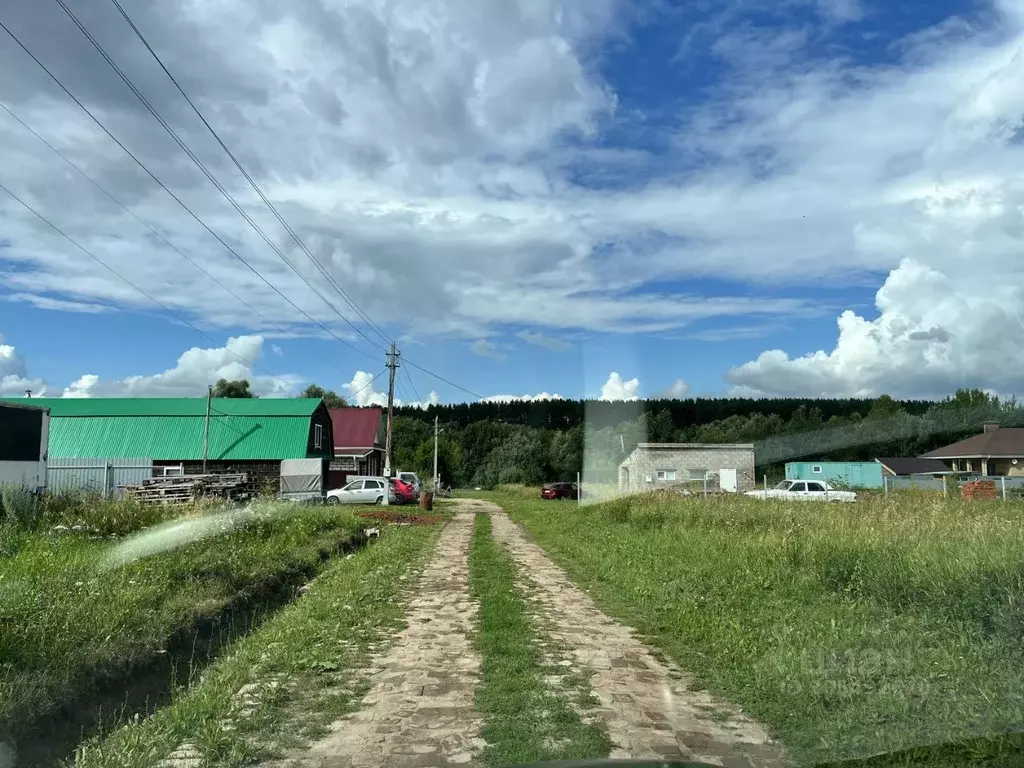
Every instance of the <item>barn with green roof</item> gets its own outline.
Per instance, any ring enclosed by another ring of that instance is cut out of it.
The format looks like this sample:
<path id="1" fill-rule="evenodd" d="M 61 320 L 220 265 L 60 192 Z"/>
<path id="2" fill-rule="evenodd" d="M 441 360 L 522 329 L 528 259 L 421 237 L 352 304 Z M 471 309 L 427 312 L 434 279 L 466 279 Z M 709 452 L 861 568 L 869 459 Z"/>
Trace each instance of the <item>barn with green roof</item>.
<path id="1" fill-rule="evenodd" d="M 49 459 L 97 458 L 106 460 L 151 458 L 155 474 L 195 474 L 203 471 L 204 453 L 208 472 L 248 472 L 262 479 L 279 479 L 282 459 L 320 459 L 328 462 L 333 456 L 332 420 L 321 399 L 312 398 L 213 398 L 208 402 L 206 398 L 32 398 L 31 404 L 50 408 Z"/>

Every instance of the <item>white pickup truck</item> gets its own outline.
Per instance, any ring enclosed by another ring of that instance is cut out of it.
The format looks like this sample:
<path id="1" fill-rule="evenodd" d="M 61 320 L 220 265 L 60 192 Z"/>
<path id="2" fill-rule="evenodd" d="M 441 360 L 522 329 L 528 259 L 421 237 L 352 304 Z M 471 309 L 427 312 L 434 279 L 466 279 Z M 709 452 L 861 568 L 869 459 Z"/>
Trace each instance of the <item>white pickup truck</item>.
<path id="1" fill-rule="evenodd" d="M 810 501 L 856 502 L 856 492 L 835 489 L 822 481 L 784 480 L 772 489 L 749 491 L 744 494 L 751 498 Z"/>

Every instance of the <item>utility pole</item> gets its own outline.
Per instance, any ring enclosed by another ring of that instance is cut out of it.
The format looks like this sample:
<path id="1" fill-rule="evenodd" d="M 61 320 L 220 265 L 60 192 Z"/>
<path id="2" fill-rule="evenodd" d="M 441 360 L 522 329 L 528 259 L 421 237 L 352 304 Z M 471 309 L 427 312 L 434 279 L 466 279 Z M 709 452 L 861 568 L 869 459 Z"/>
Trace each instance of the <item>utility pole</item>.
<path id="1" fill-rule="evenodd" d="M 435 493 L 438 486 L 438 444 L 439 428 L 438 415 L 435 415 L 434 453 L 433 460 L 433 482 Z"/>
<path id="2" fill-rule="evenodd" d="M 212 390 L 212 385 L 208 387 L 208 394 L 206 406 L 206 410 L 204 432 L 203 457 L 203 474 L 207 474 L 207 464 L 209 441 L 209 434 L 211 410 Z"/>
<path id="3" fill-rule="evenodd" d="M 387 486 L 384 491 L 383 498 L 383 505 L 389 505 L 390 481 L 392 471 L 391 458 L 392 434 L 392 423 L 395 379 L 400 355 L 393 341 L 387 357 L 387 367 L 389 371 L 389 385 L 387 409 L 387 415 L 385 449 L 385 461 L 384 474 Z"/>

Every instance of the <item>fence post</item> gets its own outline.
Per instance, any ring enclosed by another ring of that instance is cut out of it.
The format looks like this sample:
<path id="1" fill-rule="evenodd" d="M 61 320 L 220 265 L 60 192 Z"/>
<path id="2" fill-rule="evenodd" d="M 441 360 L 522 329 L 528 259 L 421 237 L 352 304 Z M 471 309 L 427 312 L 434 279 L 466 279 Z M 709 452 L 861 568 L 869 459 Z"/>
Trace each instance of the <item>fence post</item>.
<path id="1" fill-rule="evenodd" d="M 577 474 L 577 507 L 581 506 L 582 493 L 583 495 L 581 480 L 581 474 L 579 471 Z"/>
<path id="2" fill-rule="evenodd" d="M 884 496 L 888 496 L 889 494 L 888 478 L 884 476 L 883 477 Z"/>
<path id="3" fill-rule="evenodd" d="M 767 493 L 768 487 L 767 475 L 766 473 L 763 477 L 763 487 L 765 492 Z"/>
<path id="4" fill-rule="evenodd" d="M 949 476 L 943 476 L 942 481 L 943 495 L 944 499 L 948 498 L 948 485 L 947 481 Z"/>
<path id="5" fill-rule="evenodd" d="M 1005 502 L 1007 498 L 1006 489 L 1005 476 L 1001 476 L 1000 481 L 1001 479 L 1002 500 Z"/>
<path id="6" fill-rule="evenodd" d="M 105 462 L 104 468 L 103 487 L 103 498 L 106 499 L 110 498 L 112 481 L 112 466 L 109 462 Z"/>

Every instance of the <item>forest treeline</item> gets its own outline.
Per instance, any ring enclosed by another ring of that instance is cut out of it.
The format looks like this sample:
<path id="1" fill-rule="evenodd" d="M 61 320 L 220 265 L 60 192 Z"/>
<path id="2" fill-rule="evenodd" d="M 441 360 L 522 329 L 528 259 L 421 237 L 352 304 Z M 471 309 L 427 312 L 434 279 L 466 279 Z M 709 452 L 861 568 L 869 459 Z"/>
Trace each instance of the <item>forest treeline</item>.
<path id="1" fill-rule="evenodd" d="M 1014 400 L 1003 401 L 981 390 L 965 389 L 940 401 L 896 400 L 886 395 L 873 399 L 710 399 L 619 402 L 561 400 L 505 403 L 483 402 L 396 409 L 393 431 L 394 466 L 432 475 L 434 416 L 440 420 L 439 471 L 444 481 L 455 486 L 491 486 L 501 483 L 537 483 L 575 479 L 585 464 L 591 480 L 613 482 L 619 462 L 641 442 L 754 443 L 758 472 L 780 477 L 784 462 L 798 459 L 851 461 L 893 456 L 914 456 L 977 433 L 985 421 L 997 421 L 1004 426 L 1024 425 L 1024 409 Z"/>

